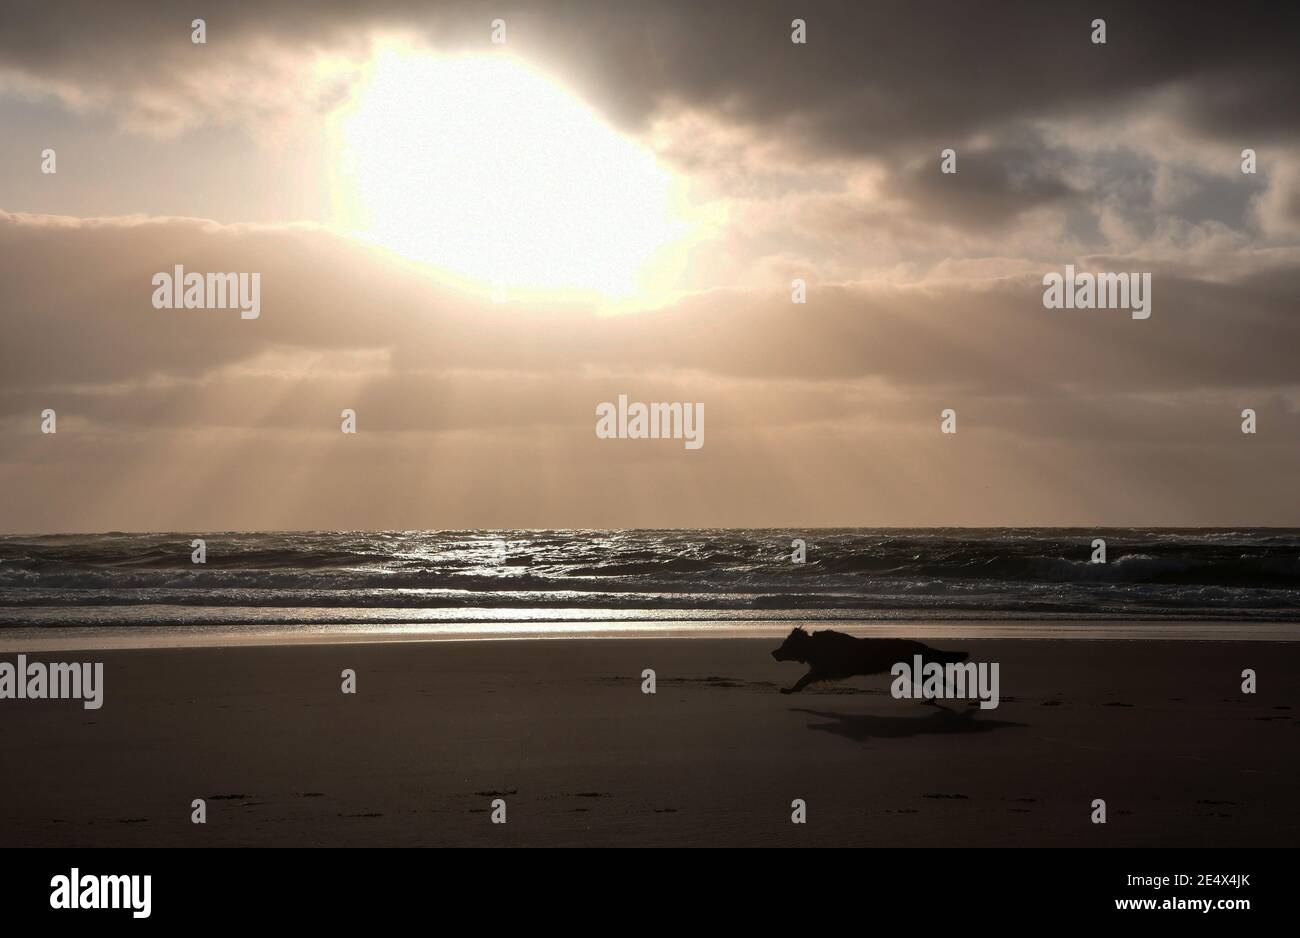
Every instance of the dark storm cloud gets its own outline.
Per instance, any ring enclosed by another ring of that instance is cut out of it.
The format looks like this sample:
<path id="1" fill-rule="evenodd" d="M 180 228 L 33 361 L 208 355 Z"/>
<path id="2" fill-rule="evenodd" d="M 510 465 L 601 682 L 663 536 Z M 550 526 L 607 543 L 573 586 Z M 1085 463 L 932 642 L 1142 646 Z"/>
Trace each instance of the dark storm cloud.
<path id="1" fill-rule="evenodd" d="M 1260 142 L 1295 135 L 1294 105 L 1300 98 L 1300 70 L 1295 57 L 1300 7 L 1285 3 L 1236 3 L 1229 7 L 1171 2 L 1070 3 L 897 0 L 890 2 L 664 2 L 628 5 L 604 2 L 377 3 L 213 1 L 182 10 L 164 2 L 10 2 L 0 11 L 0 64 L 52 85 L 128 97 L 197 87 L 204 69 L 244 68 L 252 79 L 256 62 L 280 52 L 359 49 L 371 30 L 407 28 L 442 48 L 488 48 L 488 23 L 497 16 L 508 20 L 512 48 L 568 78 L 619 121 L 636 126 L 665 106 L 686 105 L 779 134 L 795 134 L 811 150 L 844 153 L 882 153 L 924 142 L 955 141 L 985 129 L 1021 120 L 1121 109 L 1142 92 L 1164 88 L 1178 95 L 1178 111 L 1187 125 L 1207 135 Z M 188 43 L 190 17 L 206 17 L 210 43 L 197 51 Z M 791 45 L 788 25 L 794 16 L 808 20 L 808 45 Z M 1093 18 L 1107 20 L 1108 43 L 1100 47 L 1088 41 Z"/>
<path id="2" fill-rule="evenodd" d="M 938 173 L 939 156 L 916 162 L 897 175 L 888 191 L 910 202 L 916 217 L 927 221 L 942 220 L 970 229 L 995 229 L 1003 227 L 1027 211 L 1050 204 L 1065 208 L 1079 194 L 1068 181 L 1068 173 L 1074 161 L 1064 151 L 1051 149 L 1037 140 L 1031 139 L 1023 142 L 1009 142 L 994 148 L 962 150 L 958 158 L 958 171 L 950 174 Z"/>

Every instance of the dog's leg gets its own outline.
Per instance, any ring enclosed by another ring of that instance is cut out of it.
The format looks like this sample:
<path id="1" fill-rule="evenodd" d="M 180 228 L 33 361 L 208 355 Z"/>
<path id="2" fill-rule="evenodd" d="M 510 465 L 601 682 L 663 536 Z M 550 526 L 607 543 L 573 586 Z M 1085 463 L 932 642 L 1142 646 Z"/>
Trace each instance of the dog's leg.
<path id="1" fill-rule="evenodd" d="M 779 689 L 782 694 L 790 694 L 799 692 L 808 685 L 819 678 L 813 671 L 809 671 L 796 682 L 792 687 Z"/>

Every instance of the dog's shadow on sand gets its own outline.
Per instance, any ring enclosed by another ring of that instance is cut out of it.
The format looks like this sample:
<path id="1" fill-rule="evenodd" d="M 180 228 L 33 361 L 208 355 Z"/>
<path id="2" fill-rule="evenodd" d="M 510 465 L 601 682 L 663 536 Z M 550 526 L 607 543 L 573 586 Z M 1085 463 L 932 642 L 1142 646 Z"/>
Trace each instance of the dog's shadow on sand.
<path id="1" fill-rule="evenodd" d="M 831 721 L 808 724 L 809 728 L 832 733 L 857 742 L 881 738 L 903 738 L 922 735 L 976 733 L 992 731 L 1005 728 L 1023 727 L 1028 725 L 1009 721 L 975 718 L 980 711 L 976 708 L 958 711 L 940 707 L 925 716 L 911 717 L 884 716 L 867 714 L 850 714 L 791 707 L 791 712 L 803 713 Z"/>

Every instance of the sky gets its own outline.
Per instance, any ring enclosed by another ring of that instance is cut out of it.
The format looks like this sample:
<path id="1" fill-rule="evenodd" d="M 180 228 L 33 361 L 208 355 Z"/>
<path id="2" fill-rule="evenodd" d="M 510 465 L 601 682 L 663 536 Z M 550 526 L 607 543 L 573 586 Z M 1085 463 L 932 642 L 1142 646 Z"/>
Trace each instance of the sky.
<path id="1" fill-rule="evenodd" d="M 1300 142 L 1297 7 L 1236 3 L 1230 11 L 1164 2 L 440 2 L 32 2 L 6 0 L 0 15 L 0 532 L 711 526 L 1300 525 Z M 619 399 L 704 404 L 704 444 L 597 436 L 597 406 Z M 1151 311 L 1045 308 L 1043 277 L 1066 270 L 1150 273 Z M 184 270 L 258 274 L 261 311 L 155 308 L 153 276 Z M 1255 411 L 1256 433 L 1242 433 L 1243 409 Z M 942 433 L 943 411 L 956 412 L 956 433 Z"/>

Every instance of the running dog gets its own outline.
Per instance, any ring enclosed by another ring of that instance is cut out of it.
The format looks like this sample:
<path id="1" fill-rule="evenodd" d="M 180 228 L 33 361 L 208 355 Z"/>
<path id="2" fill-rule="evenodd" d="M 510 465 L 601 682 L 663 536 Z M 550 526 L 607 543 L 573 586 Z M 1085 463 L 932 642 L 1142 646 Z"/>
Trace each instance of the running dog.
<path id="1" fill-rule="evenodd" d="M 920 642 L 898 639 L 859 638 L 829 629 L 810 634 L 798 626 L 771 655 L 778 661 L 796 661 L 808 664 L 811 669 L 791 687 L 780 689 L 783 694 L 797 693 L 815 681 L 845 679 L 854 676 L 889 672 L 897 662 L 910 662 L 917 654 L 926 662 L 946 664 L 964 661 L 969 655 L 965 652 L 947 652 L 934 649 Z"/>

